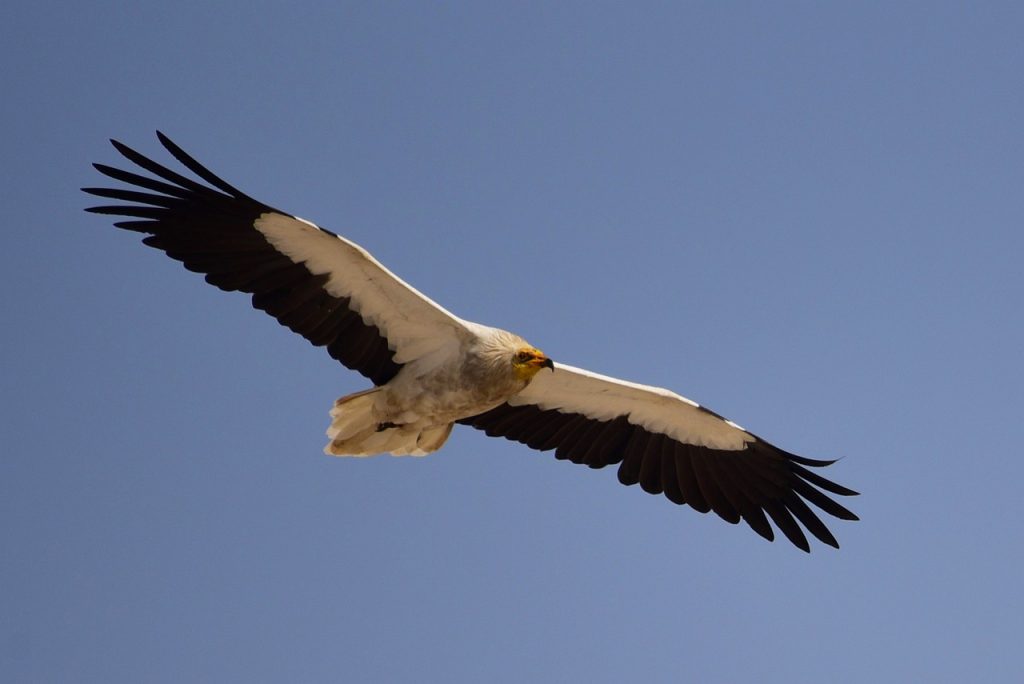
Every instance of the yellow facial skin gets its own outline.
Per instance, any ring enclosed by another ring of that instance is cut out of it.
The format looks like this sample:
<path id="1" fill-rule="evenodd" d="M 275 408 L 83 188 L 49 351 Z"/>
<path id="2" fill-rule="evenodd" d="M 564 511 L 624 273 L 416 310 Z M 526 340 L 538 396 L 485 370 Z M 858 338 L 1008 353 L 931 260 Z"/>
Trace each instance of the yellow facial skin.
<path id="1" fill-rule="evenodd" d="M 554 365 L 551 359 L 538 349 L 530 347 L 526 347 L 517 351 L 513 357 L 513 368 L 518 378 L 529 381 L 543 368 L 547 368 L 553 371 Z"/>

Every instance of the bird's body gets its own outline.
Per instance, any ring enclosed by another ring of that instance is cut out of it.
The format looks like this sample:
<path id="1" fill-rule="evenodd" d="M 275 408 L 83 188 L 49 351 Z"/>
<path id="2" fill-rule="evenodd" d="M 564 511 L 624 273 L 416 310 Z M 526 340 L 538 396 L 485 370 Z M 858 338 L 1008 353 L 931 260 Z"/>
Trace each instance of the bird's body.
<path id="1" fill-rule="evenodd" d="M 331 440 L 325 449 L 327 454 L 365 456 L 388 452 L 395 455 L 425 455 L 441 448 L 455 422 L 494 409 L 522 391 L 543 367 L 554 368 L 541 353 L 528 345 L 522 338 L 506 331 L 474 324 L 460 342 L 406 366 L 386 385 L 338 399 L 331 414 L 333 421 L 327 433 Z M 529 360 L 517 365 L 514 360 L 517 353 Z"/>
<path id="2" fill-rule="evenodd" d="M 164 147 L 208 186 L 179 174 L 114 141 L 119 153 L 157 178 L 98 164 L 99 172 L 131 185 L 133 189 L 85 188 L 86 192 L 123 203 L 89 208 L 92 212 L 130 217 L 115 226 L 147 235 L 143 242 L 166 253 L 219 288 L 252 294 L 252 304 L 372 381 L 374 387 L 339 399 L 332 408 L 326 453 L 342 456 L 367 456 L 379 453 L 425 455 L 442 447 L 455 423 L 471 426 L 594 468 L 619 464 L 618 479 L 702 512 L 712 511 L 733 524 L 741 519 L 769 541 L 775 537 L 768 518 L 799 548 L 810 549 L 799 523 L 821 541 L 838 547 L 835 538 L 806 502 L 836 517 L 853 521 L 857 517 L 823 492 L 848 496 L 856 493 L 806 469 L 833 463 L 804 458 L 780 449 L 718 415 L 671 391 L 619 380 L 555 362 L 517 335 L 458 318 L 398 278 L 358 245 L 316 225 L 249 198 L 210 172 L 160 133 Z"/>

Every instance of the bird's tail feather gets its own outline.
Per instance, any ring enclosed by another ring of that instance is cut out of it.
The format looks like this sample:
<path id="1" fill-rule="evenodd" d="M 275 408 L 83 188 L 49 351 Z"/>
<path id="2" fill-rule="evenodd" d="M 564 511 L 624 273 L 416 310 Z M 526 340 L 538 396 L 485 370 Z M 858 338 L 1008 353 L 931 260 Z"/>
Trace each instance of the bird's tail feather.
<path id="1" fill-rule="evenodd" d="M 440 448 L 446 441 L 452 428 L 452 424 L 424 427 L 413 427 L 381 422 L 375 409 L 378 393 L 383 388 L 375 388 L 339 398 L 330 412 L 332 421 L 327 431 L 329 441 L 324 450 L 328 455 L 365 457 L 381 454 L 424 456 Z"/>

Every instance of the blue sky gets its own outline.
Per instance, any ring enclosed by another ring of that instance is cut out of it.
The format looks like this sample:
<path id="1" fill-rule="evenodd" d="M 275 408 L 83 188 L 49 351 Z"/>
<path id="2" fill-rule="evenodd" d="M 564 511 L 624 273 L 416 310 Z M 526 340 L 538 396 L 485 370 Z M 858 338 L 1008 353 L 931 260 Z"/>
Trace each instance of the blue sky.
<path id="1" fill-rule="evenodd" d="M 578 4 L 114 3 L 21 3 L 3 10 L 0 165 L 6 207 L 3 273 L 0 509 L 0 680 L 24 682 L 197 681 L 1012 681 L 1022 678 L 1021 428 L 1024 177 L 1024 12 L 1014 3 L 708 3 Z M 331 401 L 367 383 L 248 305 L 245 296 L 223 293 L 83 208 L 90 202 L 77 188 L 100 183 L 89 163 L 118 161 L 107 137 L 158 156 L 157 127 L 247 193 L 355 239 L 407 280 L 462 317 L 519 331 L 557 360 L 628 379 L 670 387 L 798 454 L 843 459 L 826 474 L 863 493 L 850 504 L 863 521 L 832 524 L 842 550 L 817 545 L 810 555 L 617 483 L 613 469 L 593 471 L 461 428 L 442 451 L 426 459 L 332 459 L 321 454 Z"/>

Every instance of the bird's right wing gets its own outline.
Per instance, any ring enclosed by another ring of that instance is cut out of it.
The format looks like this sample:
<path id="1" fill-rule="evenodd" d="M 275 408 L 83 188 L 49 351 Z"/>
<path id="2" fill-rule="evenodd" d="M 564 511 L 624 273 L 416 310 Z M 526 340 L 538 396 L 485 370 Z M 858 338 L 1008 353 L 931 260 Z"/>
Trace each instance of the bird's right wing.
<path id="1" fill-rule="evenodd" d="M 98 171 L 135 188 L 83 188 L 86 193 L 127 203 L 88 208 L 90 212 L 130 217 L 115 226 L 149 235 L 142 241 L 183 263 L 187 269 L 205 274 L 208 282 L 224 290 L 237 290 L 252 294 L 253 307 L 265 311 L 315 345 L 326 347 L 331 356 L 380 385 L 390 380 L 404 364 L 435 353 L 448 354 L 471 333 L 470 324 L 459 319 L 397 277 L 360 246 L 318 226 L 254 200 L 220 179 L 159 132 L 160 143 L 182 164 L 213 188 L 185 177 L 149 159 L 119 142 L 111 141 L 122 155 L 157 179 L 96 163 Z"/>
<path id="2" fill-rule="evenodd" d="M 808 552 L 809 546 L 797 520 L 820 541 L 838 548 L 835 538 L 806 502 L 838 518 L 855 521 L 858 517 L 823 492 L 849 496 L 857 493 L 822 477 L 804 467 L 825 467 L 834 461 L 812 460 L 783 451 L 730 421 L 669 390 L 627 382 L 557 363 L 553 373 L 540 372 L 527 388 L 497 408 L 459 422 L 484 430 L 488 435 L 506 437 L 542 451 L 555 449 L 555 457 L 597 468 L 619 463 L 618 478 L 625 485 L 639 484 L 647 493 L 663 494 L 676 504 L 686 504 L 701 512 L 713 511 L 732 524 L 744 520 L 755 532 L 771 541 L 774 537 L 768 518 L 798 547 Z"/>

